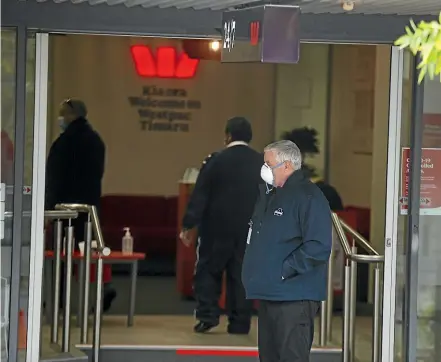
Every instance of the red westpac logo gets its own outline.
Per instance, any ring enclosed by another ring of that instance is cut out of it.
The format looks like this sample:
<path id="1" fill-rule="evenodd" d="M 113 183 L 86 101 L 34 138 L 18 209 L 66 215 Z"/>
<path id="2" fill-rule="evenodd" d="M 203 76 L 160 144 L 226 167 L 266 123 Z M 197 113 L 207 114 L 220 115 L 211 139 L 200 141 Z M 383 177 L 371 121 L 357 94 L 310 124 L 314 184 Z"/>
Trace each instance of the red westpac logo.
<path id="1" fill-rule="evenodd" d="M 251 45 L 257 45 L 259 40 L 259 34 L 260 22 L 258 21 L 254 21 L 250 23 L 250 39 Z"/>
<path id="2" fill-rule="evenodd" d="M 156 77 L 161 78 L 167 78 L 188 79 L 194 77 L 199 63 L 199 59 L 191 59 L 184 51 L 178 55 L 176 49 L 173 47 L 158 47 L 154 55 L 149 46 L 141 45 L 135 45 L 131 47 L 131 53 L 134 63 L 136 71 L 139 76 L 152 78 Z"/>

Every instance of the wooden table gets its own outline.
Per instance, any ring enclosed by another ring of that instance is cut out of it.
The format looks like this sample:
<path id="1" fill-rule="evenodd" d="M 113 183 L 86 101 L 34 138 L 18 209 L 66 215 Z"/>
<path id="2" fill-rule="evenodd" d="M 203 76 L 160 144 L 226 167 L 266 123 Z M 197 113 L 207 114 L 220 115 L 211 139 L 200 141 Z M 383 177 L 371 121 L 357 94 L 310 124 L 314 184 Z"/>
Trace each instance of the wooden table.
<path id="1" fill-rule="evenodd" d="M 146 255 L 143 253 L 124 254 L 120 251 L 112 251 L 109 256 L 102 256 L 103 263 L 108 264 L 131 264 L 131 287 L 129 297 L 129 301 L 128 318 L 127 323 L 129 327 L 133 325 L 135 310 L 136 292 L 136 288 L 138 272 L 138 262 L 145 259 Z M 79 326 L 82 311 L 84 307 L 83 295 L 85 279 L 81 272 L 83 270 L 82 263 L 84 263 L 84 257 L 78 252 L 73 252 L 73 263 L 77 264 L 79 267 L 80 274 L 78 278 L 79 282 L 79 294 L 77 316 L 77 325 Z M 47 317 L 52 318 L 52 301 L 53 297 L 52 292 L 49 288 L 45 288 L 45 297 L 47 312 Z M 46 286 L 52 286 L 53 263 L 49 263 L 46 274 Z M 49 250 L 45 252 L 45 259 L 54 260 L 54 251 Z M 96 253 L 92 253 L 91 258 L 91 263 L 95 263 L 99 256 Z M 62 255 L 62 260 L 64 260 L 64 255 Z"/>

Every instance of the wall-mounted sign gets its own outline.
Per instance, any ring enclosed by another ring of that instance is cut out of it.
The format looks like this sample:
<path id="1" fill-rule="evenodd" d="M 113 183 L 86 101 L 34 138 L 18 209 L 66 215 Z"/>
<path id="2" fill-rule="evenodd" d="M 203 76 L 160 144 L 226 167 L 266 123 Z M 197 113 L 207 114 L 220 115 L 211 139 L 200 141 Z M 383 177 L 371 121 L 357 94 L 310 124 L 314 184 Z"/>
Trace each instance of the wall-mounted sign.
<path id="1" fill-rule="evenodd" d="M 223 12 L 222 21 L 223 44 L 222 51 L 222 62 L 251 62 L 274 63 L 296 63 L 299 61 L 300 33 L 299 29 L 300 19 L 300 8 L 297 6 L 279 5 L 266 5 L 237 10 Z"/>
<path id="2" fill-rule="evenodd" d="M 201 101 L 189 99 L 187 90 L 179 88 L 163 88 L 152 85 L 142 87 L 142 94 L 139 96 L 129 96 L 128 100 L 131 106 L 137 108 L 141 130 L 146 131 L 183 132 L 188 132 L 190 128 L 193 112 L 201 109 Z"/>
<path id="3" fill-rule="evenodd" d="M 192 78 L 195 76 L 199 63 L 199 59 L 192 59 L 184 52 L 178 54 L 174 47 L 161 47 L 157 48 L 155 54 L 152 51 L 149 46 L 141 45 L 135 45 L 131 47 L 131 53 L 137 74 L 142 77 L 155 78 L 166 78 L 187 79 Z"/>
<path id="4" fill-rule="evenodd" d="M 441 148 L 422 148 L 420 196 L 420 215 L 441 215 Z M 400 213 L 402 215 L 407 215 L 408 211 L 409 183 L 410 161 L 410 149 L 406 147 L 402 149 L 401 182 Z"/>

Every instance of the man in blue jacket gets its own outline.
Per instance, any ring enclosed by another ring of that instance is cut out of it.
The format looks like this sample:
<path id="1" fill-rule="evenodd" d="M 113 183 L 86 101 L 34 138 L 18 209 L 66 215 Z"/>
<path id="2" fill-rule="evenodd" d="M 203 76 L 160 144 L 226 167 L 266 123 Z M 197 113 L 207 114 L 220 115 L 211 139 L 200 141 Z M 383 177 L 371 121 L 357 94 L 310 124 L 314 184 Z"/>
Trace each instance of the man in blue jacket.
<path id="1" fill-rule="evenodd" d="M 299 148 L 291 141 L 283 140 L 268 145 L 265 149 L 265 162 L 261 170 L 261 176 L 267 185 L 262 185 L 259 198 L 250 223 L 242 272 L 242 279 L 248 299 L 259 300 L 258 345 L 261 362 L 308 362 L 314 334 L 314 322 L 320 303 L 326 296 L 327 267 L 332 245 L 332 224 L 330 208 L 327 200 L 319 188 L 306 177 L 301 169 L 302 159 Z"/>

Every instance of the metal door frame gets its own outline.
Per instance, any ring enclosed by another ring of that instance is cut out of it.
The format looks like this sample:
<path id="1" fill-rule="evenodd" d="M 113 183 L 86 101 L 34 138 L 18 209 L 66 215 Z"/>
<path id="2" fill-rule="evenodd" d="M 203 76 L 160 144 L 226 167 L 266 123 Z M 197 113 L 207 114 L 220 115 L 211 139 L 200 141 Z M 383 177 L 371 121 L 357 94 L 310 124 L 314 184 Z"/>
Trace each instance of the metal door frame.
<path id="1" fill-rule="evenodd" d="M 48 95 L 48 69 L 49 47 L 49 34 L 36 33 L 36 42 L 35 89 L 34 127 L 33 142 L 33 167 L 32 190 L 31 237 L 30 260 L 29 291 L 28 319 L 27 324 L 27 349 L 26 362 L 38 362 L 40 358 L 40 344 L 42 301 L 44 250 L 45 243 L 44 236 L 45 173 L 46 153 L 46 139 L 47 117 Z"/>
<path id="2" fill-rule="evenodd" d="M 389 112 L 388 143 L 387 166 L 386 201 L 385 226 L 385 254 L 383 288 L 383 316 L 382 339 L 382 362 L 388 362 L 393 361 L 394 357 L 395 315 L 397 248 L 398 205 L 399 197 L 400 169 L 402 110 L 404 51 L 396 47 L 392 47 L 391 52 Z"/>
<path id="3" fill-rule="evenodd" d="M 396 273 L 398 252 L 397 248 L 398 240 L 398 227 L 401 167 L 402 101 L 402 94 L 404 59 L 404 51 L 393 46 L 391 61 L 391 77 L 389 123 L 386 205 L 385 248 L 383 320 L 382 347 L 382 362 L 389 362 L 394 361 L 396 297 Z M 419 58 L 414 58 L 410 66 L 414 69 L 411 80 L 412 86 L 412 93 L 410 118 L 410 138 L 409 142 L 410 152 L 408 223 L 405 230 L 406 244 L 405 248 L 406 266 L 403 314 L 403 361 L 415 361 L 417 357 L 417 329 L 418 264 L 419 246 L 419 222 L 422 138 L 423 128 L 422 120 L 424 95 L 424 82 L 419 86 L 417 79 Z"/>

